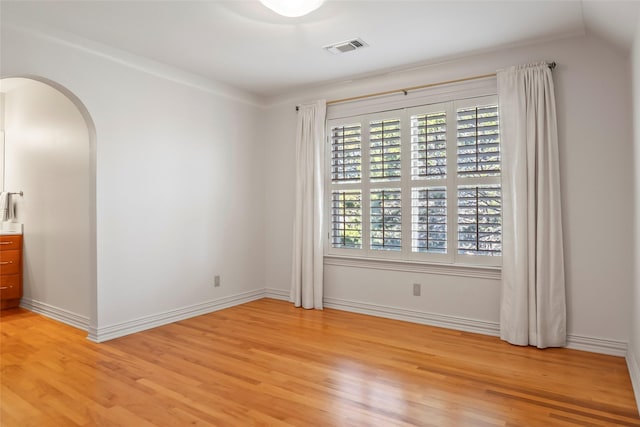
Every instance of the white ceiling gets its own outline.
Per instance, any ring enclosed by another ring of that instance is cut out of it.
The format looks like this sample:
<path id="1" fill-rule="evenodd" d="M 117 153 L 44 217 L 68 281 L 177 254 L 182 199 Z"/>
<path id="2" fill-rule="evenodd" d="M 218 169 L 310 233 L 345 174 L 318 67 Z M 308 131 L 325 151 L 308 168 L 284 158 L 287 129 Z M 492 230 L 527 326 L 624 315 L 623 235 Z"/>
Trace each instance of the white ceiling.
<path id="1" fill-rule="evenodd" d="M 0 5 L 1 23 L 27 26 L 42 31 L 50 31 L 88 40 L 164 63 L 216 81 L 225 83 L 261 96 L 271 96 L 302 87 L 409 67 L 512 45 L 588 33 L 597 35 L 621 50 L 629 50 L 638 22 L 640 1 L 516 1 L 512 0 L 492 1 L 328 1 L 321 8 L 302 18 L 286 18 L 276 15 L 256 1 L 2 1 Z M 334 55 L 324 50 L 323 46 L 357 37 L 363 38 L 371 47 L 341 55 Z"/>

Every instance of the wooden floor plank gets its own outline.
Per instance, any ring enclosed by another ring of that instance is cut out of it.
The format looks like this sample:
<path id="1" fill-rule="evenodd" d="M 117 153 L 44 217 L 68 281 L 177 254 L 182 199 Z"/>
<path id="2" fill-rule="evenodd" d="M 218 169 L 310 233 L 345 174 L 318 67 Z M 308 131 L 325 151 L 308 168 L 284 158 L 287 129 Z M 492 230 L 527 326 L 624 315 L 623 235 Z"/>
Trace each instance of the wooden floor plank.
<path id="1" fill-rule="evenodd" d="M 327 309 L 322 311 L 296 309 L 286 302 L 264 299 L 99 344 L 86 340 L 84 332 L 21 309 L 0 312 L 0 425 L 5 426 L 252 426 L 611 426 L 640 426 L 639 418 L 624 358 L 564 349 L 540 349 L 512 346 L 492 337 Z"/>

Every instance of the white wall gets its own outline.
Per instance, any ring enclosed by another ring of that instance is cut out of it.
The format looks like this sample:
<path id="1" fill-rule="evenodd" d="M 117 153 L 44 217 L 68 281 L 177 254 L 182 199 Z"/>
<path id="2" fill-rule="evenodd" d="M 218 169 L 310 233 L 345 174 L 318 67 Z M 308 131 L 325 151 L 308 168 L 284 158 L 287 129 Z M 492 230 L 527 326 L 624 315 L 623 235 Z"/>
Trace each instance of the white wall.
<path id="1" fill-rule="evenodd" d="M 252 97 L 240 91 L 207 81 L 172 68 L 80 40 L 65 42 L 53 35 L 24 30 L 5 23 L 2 27 L 0 51 L 1 76 L 36 76 L 57 82 L 79 98 L 95 123 L 97 276 L 96 310 L 91 326 L 99 339 L 110 331 L 116 335 L 163 322 L 172 314 L 194 313 L 191 309 L 219 301 L 263 289 L 264 223 L 262 215 L 262 145 L 256 126 L 260 110 Z M 221 274 L 222 286 L 213 288 L 214 274 Z"/>
<path id="2" fill-rule="evenodd" d="M 631 327 L 627 360 L 635 392 L 637 404 L 640 412 L 640 262 L 637 261 L 640 254 L 640 16 L 639 18 L 631 58 L 631 62 L 633 93 L 634 150 L 635 166 L 635 277 L 634 288 L 632 294 L 632 312 Z"/>
<path id="3" fill-rule="evenodd" d="M 23 276 L 24 298 L 31 303 L 45 304 L 76 314 L 87 323 L 90 313 L 90 286 L 93 282 L 90 277 L 90 224 L 89 213 L 90 197 L 89 130 L 79 110 L 65 95 L 43 83 L 27 79 L 4 79 L 1 84 L 6 87 L 11 82 L 12 88 L 5 95 L 5 139 L 6 191 L 23 191 L 25 196 L 16 198 L 18 222 L 25 223 Z"/>
<path id="4" fill-rule="evenodd" d="M 5 97 L 4 93 L 0 91 L 0 190 L 4 191 L 4 132 L 5 124 L 4 126 Z"/>
<path id="5" fill-rule="evenodd" d="M 629 197 L 633 190 L 632 137 L 630 107 L 630 77 L 627 57 L 596 38 L 578 37 L 488 53 L 413 70 L 316 88 L 275 98 L 266 117 L 270 137 L 267 161 L 275 172 L 267 176 L 267 197 L 278 201 L 267 206 L 266 287 L 284 292 L 289 288 L 294 169 L 293 162 L 295 104 L 319 98 L 333 99 L 489 73 L 511 65 L 542 60 L 555 60 L 559 64 L 554 73 L 558 111 L 566 272 L 568 303 L 568 331 L 572 339 L 589 337 L 614 341 L 613 345 L 623 348 L 629 336 L 630 314 L 629 296 L 633 279 L 632 203 Z M 350 300 L 373 307 L 390 307 L 422 313 L 476 320 L 494 325 L 499 321 L 500 281 L 495 279 L 477 279 L 419 273 L 371 270 L 339 266 L 325 266 L 327 298 Z M 423 296 L 410 296 L 413 282 L 423 283 Z"/>

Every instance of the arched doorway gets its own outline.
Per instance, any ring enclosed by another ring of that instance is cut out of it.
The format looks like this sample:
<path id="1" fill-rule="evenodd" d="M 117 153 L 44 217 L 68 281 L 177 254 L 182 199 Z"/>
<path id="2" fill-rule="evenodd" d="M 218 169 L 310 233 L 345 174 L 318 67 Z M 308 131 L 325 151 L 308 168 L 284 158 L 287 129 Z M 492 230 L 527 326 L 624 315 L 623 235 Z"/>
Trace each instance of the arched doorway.
<path id="1" fill-rule="evenodd" d="M 4 133 L 4 141 L 2 165 L 3 191 L 22 191 L 24 195 L 16 200 L 18 221 L 23 223 L 24 233 L 23 283 L 24 293 L 21 306 L 85 330 L 96 325 L 97 311 L 96 298 L 95 151 L 95 126 L 86 108 L 78 98 L 63 87 L 45 79 L 12 77 L 0 79 L 1 126 Z"/>

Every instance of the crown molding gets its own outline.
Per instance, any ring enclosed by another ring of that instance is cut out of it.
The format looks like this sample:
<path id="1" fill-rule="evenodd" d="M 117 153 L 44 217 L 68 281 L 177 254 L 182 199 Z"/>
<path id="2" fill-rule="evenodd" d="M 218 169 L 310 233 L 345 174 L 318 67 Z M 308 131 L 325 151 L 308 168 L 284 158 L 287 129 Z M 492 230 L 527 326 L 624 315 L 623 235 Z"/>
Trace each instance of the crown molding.
<path id="1" fill-rule="evenodd" d="M 83 52 L 87 54 L 105 59 L 131 69 L 218 96 L 259 107 L 265 107 L 265 101 L 262 97 L 227 84 L 207 78 L 173 66 L 81 37 L 71 33 L 31 23 L 12 23 L 2 23 L 2 32 L 13 31 Z"/>

